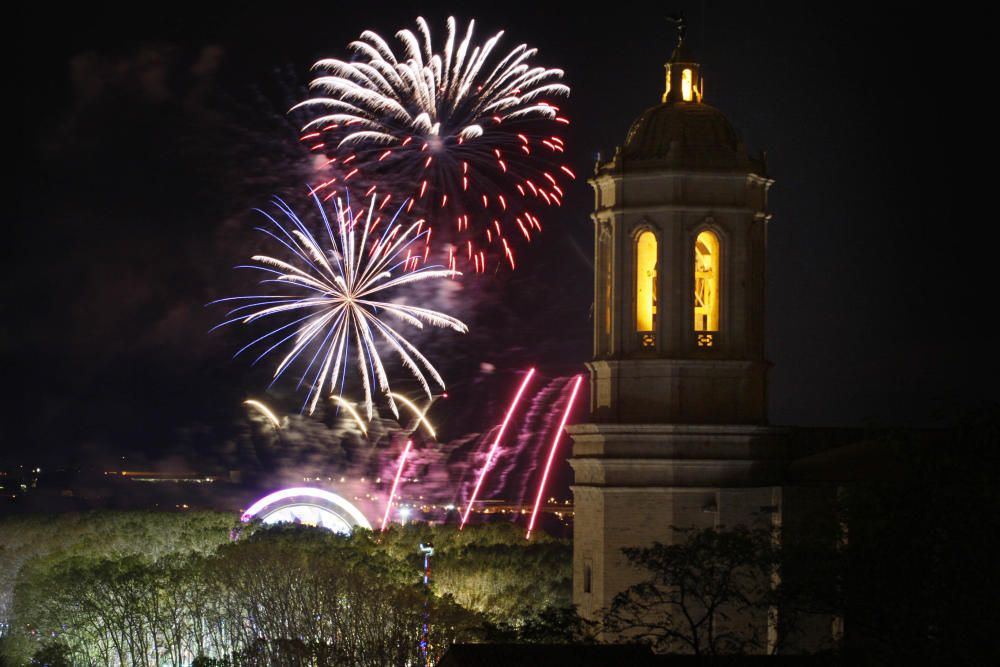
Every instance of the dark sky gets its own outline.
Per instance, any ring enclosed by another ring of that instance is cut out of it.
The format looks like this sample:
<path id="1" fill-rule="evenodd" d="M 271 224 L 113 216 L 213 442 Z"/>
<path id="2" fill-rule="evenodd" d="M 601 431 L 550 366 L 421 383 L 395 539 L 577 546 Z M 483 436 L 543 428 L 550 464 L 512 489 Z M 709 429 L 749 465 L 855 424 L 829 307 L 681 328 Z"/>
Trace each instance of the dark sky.
<path id="1" fill-rule="evenodd" d="M 4 160 L 17 175 L 15 214 L 8 217 L 2 344 L 7 395 L 0 453 L 6 460 L 56 462 L 90 456 L 178 457 L 194 466 L 245 417 L 240 401 L 263 392 L 267 375 L 232 357 L 246 333 L 205 334 L 224 314 L 203 304 L 247 289 L 232 269 L 257 242 L 249 209 L 299 183 L 305 167 L 284 110 L 299 97 L 316 58 L 346 56 L 345 44 L 367 27 L 387 36 L 422 13 L 439 32 L 448 13 L 478 20 L 480 37 L 506 28 L 505 45 L 526 42 L 540 48 L 538 63 L 563 68 L 574 93 L 564 106 L 572 120 L 570 160 L 579 174 L 589 175 L 595 153 L 609 154 L 641 111 L 657 102 L 674 37 L 662 16 L 684 8 L 690 21 L 689 42 L 703 64 L 707 101 L 725 112 L 751 149 L 767 149 L 774 185 L 769 243 L 768 354 L 772 361 L 770 418 L 781 425 L 923 424 L 972 399 L 998 396 L 988 378 L 984 316 L 996 283 L 978 257 L 988 220 L 964 212 L 974 182 L 952 186 L 956 172 L 971 180 L 953 145 L 965 150 L 984 126 L 952 112 L 969 90 L 964 42 L 948 39 L 928 17 L 904 16 L 862 4 L 772 3 L 678 3 L 658 6 L 606 3 L 599 14 L 568 4 L 514 3 L 437 5 L 331 3 L 217 3 L 208 11 L 149 4 L 118 13 L 83 4 L 59 10 L 40 3 L 20 17 L 20 50 L 8 59 L 8 104 L 20 106 L 20 116 L 7 124 L 7 136 L 21 147 Z M 437 338 L 429 346 L 447 357 L 442 369 L 453 386 L 509 391 L 514 371 L 534 362 L 550 377 L 575 373 L 590 356 L 591 235 L 589 187 L 581 179 L 513 279 L 472 283 L 457 307 L 479 333 L 449 349 Z M 442 418 L 453 436 L 484 429 L 473 409 Z M 498 368 L 493 383 L 473 381 L 485 362 Z M 302 398 L 289 391 L 273 398 L 290 412 Z"/>

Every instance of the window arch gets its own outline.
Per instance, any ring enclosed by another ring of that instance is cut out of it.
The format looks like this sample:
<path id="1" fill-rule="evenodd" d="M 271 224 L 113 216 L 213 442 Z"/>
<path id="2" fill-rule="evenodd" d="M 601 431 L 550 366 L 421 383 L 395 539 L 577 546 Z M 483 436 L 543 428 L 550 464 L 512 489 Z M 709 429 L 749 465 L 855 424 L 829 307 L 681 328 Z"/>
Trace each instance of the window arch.
<path id="1" fill-rule="evenodd" d="M 657 323 L 657 266 L 658 244 L 656 236 L 652 231 L 646 230 L 639 234 L 636 241 L 636 331 L 643 332 L 655 331 Z"/>
<path id="2" fill-rule="evenodd" d="M 697 236 L 694 246 L 694 331 L 718 331 L 721 293 L 720 272 L 720 239 L 713 231 L 703 230 Z"/>

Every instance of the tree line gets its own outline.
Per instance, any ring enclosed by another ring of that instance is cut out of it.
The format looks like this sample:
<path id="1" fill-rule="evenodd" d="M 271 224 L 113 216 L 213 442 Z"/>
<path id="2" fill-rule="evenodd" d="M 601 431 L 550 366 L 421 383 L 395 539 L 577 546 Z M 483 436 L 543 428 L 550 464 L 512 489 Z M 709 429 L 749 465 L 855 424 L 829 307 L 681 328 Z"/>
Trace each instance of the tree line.
<path id="1" fill-rule="evenodd" d="M 438 657 L 454 640 L 485 640 L 499 624 L 526 625 L 570 604 L 570 547 L 567 542 L 543 537 L 528 544 L 515 527 L 499 524 L 465 529 L 419 525 L 392 528 L 382 535 L 360 530 L 347 537 L 299 525 L 259 528 L 233 542 L 226 540 L 213 549 L 184 549 L 178 544 L 173 551 L 131 549 L 112 553 L 97 544 L 53 551 L 23 563 L 14 588 L 3 652 L 10 664 L 91 665 L 387 665 L 418 664 L 423 623 L 430 623 L 430 654 Z M 420 543 L 435 543 L 430 592 L 423 589 Z"/>
<path id="2" fill-rule="evenodd" d="M 878 432 L 865 443 L 868 454 L 857 462 L 880 467 L 873 474 L 845 483 L 819 484 L 806 491 L 827 500 L 776 529 L 738 526 L 677 531 L 663 542 L 624 551 L 643 579 L 614 598 L 603 620 L 603 629 L 651 644 L 657 651 L 715 656 L 724 654 L 825 652 L 833 664 L 1000 664 L 1000 604 L 1000 539 L 1000 411 L 994 405 L 958 414 L 947 427 L 929 431 L 909 429 Z"/>
<path id="3" fill-rule="evenodd" d="M 418 665 L 422 625 L 430 620 L 432 656 L 439 656 L 454 641 L 575 642 L 626 638 L 649 643 L 659 652 L 713 655 L 825 651 L 833 664 L 995 664 L 1000 655 L 997 574 L 1000 497 L 997 484 L 1000 419 L 991 409 L 930 437 L 913 431 L 883 433 L 870 443 L 887 468 L 864 480 L 812 489 L 828 500 L 776 529 L 739 526 L 665 532 L 665 542 L 625 550 L 641 579 L 619 595 L 595 623 L 581 620 L 570 605 L 571 545 L 540 534 L 528 544 L 515 526 L 501 523 L 465 529 L 415 524 L 378 534 L 359 530 L 348 538 L 298 525 L 259 529 L 230 542 L 230 515 L 122 513 L 0 520 L 0 574 L 11 584 L 3 611 L 2 653 L 10 664 L 89 665 Z M 420 544 L 434 543 L 431 594 L 422 589 Z M 826 635 L 826 644 L 808 639 Z"/>

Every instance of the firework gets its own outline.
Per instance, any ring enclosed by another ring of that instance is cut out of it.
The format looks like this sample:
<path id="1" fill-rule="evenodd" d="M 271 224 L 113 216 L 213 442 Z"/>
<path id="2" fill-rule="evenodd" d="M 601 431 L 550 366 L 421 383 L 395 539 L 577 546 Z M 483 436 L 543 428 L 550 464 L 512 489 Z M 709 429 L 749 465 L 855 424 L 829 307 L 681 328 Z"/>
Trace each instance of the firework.
<path id="1" fill-rule="evenodd" d="M 382 520 L 380 530 L 384 532 L 390 514 L 392 503 L 395 497 L 398 486 L 405 464 L 407 457 L 412 445 L 412 441 L 407 441 L 405 448 L 400 458 L 396 474 L 387 503 L 385 513 Z"/>
<path id="2" fill-rule="evenodd" d="M 557 429 L 551 446 L 550 451 L 539 486 L 538 491 L 526 534 L 526 539 L 530 539 L 531 533 L 534 527 L 538 511 L 540 507 L 552 463 L 554 459 L 557 446 L 573 405 L 583 377 L 578 375 L 575 381 L 560 423 Z"/>
<path id="3" fill-rule="evenodd" d="M 435 227 L 451 231 L 448 265 L 454 269 L 459 258 L 478 272 L 485 272 L 488 255 L 515 267 L 514 244 L 519 237 L 528 240 L 543 229 L 538 210 L 562 204 L 562 179 L 576 176 L 561 160 L 566 145 L 558 132 L 569 122 L 547 98 L 569 95 L 561 70 L 531 65 L 537 50 L 522 44 L 503 55 L 497 48 L 502 31 L 480 44 L 473 44 L 474 21 L 470 22 L 462 37 L 454 18 L 448 18 L 444 49 L 436 52 L 426 20 L 417 18 L 417 31 L 401 30 L 396 36 L 403 46 L 400 58 L 380 35 L 368 30 L 350 45 L 357 58 L 353 61 L 322 59 L 313 66 L 322 73 L 310 85 L 317 95 L 292 108 L 319 113 L 304 125 L 301 138 L 315 152 L 326 157 L 325 165 L 339 164 L 341 173 L 316 187 L 323 197 L 381 180 L 405 184 L 415 204 L 433 219 Z"/>
<path id="4" fill-rule="evenodd" d="M 535 369 L 531 368 L 521 384 L 515 396 L 510 405 L 496 437 L 489 450 L 486 461 L 480 474 L 460 523 L 460 530 L 464 528 L 474 503 L 477 497 L 486 474 L 489 469 L 507 426 L 518 404 L 523 393 L 527 387 L 534 374 Z"/>
<path id="5" fill-rule="evenodd" d="M 413 257 L 426 250 L 414 249 L 428 233 L 422 219 L 404 228 L 397 222 L 401 209 L 388 221 L 377 213 L 374 199 L 359 211 L 335 199 L 335 216 L 331 222 L 322 203 L 314 195 L 325 233 L 326 247 L 290 207 L 279 198 L 272 201 L 290 224 L 282 224 L 273 216 L 259 209 L 272 226 L 256 228 L 281 245 L 288 260 L 262 255 L 253 256 L 254 265 L 239 267 L 258 270 L 268 275 L 261 283 L 282 285 L 280 294 L 231 297 L 220 301 L 241 303 L 226 315 L 233 316 L 214 328 L 237 322 L 247 323 L 282 315 L 296 318 L 266 333 L 238 351 L 237 355 L 260 343 L 269 344 L 254 363 L 287 343 L 290 349 L 275 369 L 272 385 L 306 350 L 309 360 L 297 384 L 308 383 L 309 390 L 302 408 L 312 414 L 323 392 L 335 395 L 341 393 L 350 360 L 354 357 L 363 386 L 368 420 L 373 418 L 373 384 L 382 393 L 394 415 L 399 416 L 376 340 L 394 352 L 431 398 L 431 390 L 425 372 L 444 389 L 444 380 L 426 357 L 385 319 L 386 314 L 421 329 L 425 323 L 466 333 L 466 325 L 454 317 L 427 308 L 386 301 L 389 292 L 421 281 L 453 275 L 443 267 L 426 265 L 418 268 Z"/>
<path id="6" fill-rule="evenodd" d="M 413 431 L 421 424 L 423 424 L 431 438 L 436 438 L 437 434 L 431 423 L 426 418 L 426 413 L 433 403 L 433 397 L 424 410 L 420 410 L 414 403 L 404 396 L 392 392 L 391 396 L 410 409 L 414 415 L 416 420 L 416 424 Z"/>
<path id="7" fill-rule="evenodd" d="M 255 408 L 259 412 L 269 421 L 276 430 L 281 429 L 281 422 L 274 412 L 269 409 L 265 404 L 259 401 L 250 399 L 244 401 L 244 405 Z"/>
<path id="8" fill-rule="evenodd" d="M 338 395 L 332 395 L 331 398 L 338 406 L 344 408 L 352 418 L 358 426 L 363 435 L 367 436 L 367 429 L 360 416 L 352 405 L 347 401 Z"/>

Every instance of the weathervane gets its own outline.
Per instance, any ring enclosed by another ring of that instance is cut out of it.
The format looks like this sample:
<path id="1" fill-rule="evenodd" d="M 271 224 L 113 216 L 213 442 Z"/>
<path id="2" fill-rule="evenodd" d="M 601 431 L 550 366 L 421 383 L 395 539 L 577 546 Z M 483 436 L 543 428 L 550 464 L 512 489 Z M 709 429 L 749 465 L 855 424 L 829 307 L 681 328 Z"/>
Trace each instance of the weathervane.
<path id="1" fill-rule="evenodd" d="M 679 48 L 683 45 L 686 35 L 687 24 L 683 12 L 667 15 L 666 20 L 675 26 L 677 33 L 677 47 Z"/>

